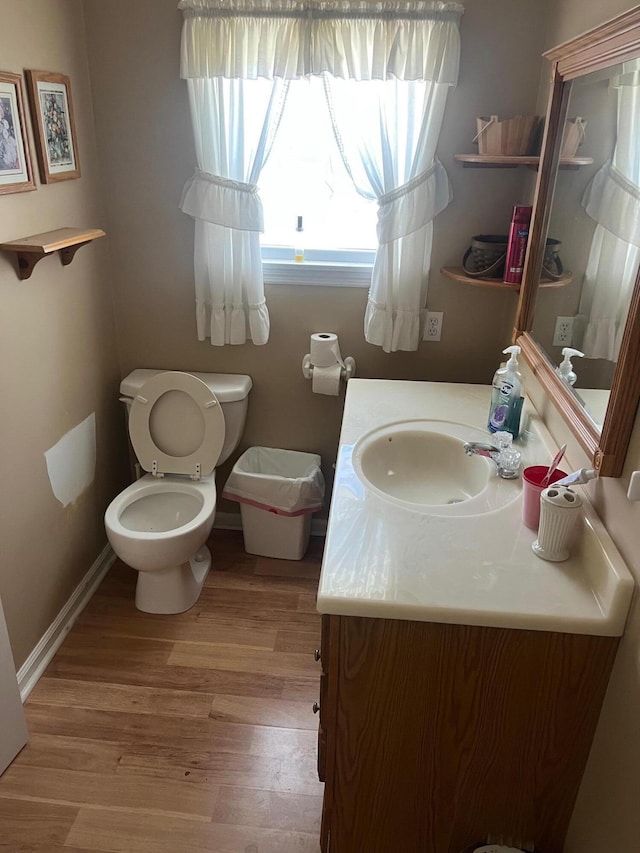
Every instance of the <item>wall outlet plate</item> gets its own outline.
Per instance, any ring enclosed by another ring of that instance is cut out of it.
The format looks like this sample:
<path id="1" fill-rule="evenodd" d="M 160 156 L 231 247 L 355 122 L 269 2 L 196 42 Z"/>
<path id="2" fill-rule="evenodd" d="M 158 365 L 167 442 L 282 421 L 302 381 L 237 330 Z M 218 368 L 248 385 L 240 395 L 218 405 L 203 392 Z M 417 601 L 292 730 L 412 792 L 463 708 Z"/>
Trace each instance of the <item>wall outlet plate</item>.
<path id="1" fill-rule="evenodd" d="M 443 312 L 437 312 L 427 311 L 423 340 L 428 341 L 436 342 L 441 340 L 442 327 L 443 323 Z"/>
<path id="2" fill-rule="evenodd" d="M 627 494 L 628 499 L 635 502 L 640 501 L 640 471 L 634 471 L 631 475 L 630 481 Z"/>
<path id="3" fill-rule="evenodd" d="M 562 347 L 567 346 L 572 346 L 574 317 L 572 316 L 557 316 L 553 339 L 553 345 Z"/>

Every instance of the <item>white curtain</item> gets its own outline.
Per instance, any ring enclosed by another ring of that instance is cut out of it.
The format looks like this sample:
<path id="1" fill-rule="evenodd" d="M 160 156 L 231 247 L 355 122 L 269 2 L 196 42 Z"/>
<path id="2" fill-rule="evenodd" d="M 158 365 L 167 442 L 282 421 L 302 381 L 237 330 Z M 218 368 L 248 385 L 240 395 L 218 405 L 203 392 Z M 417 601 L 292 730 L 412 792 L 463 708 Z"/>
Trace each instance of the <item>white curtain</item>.
<path id="1" fill-rule="evenodd" d="M 631 295 L 640 263 L 640 72 L 634 62 L 635 69 L 627 65 L 626 72 L 615 80 L 618 98 L 617 137 L 613 159 L 602 167 L 586 190 L 583 205 L 588 215 L 597 222 L 584 279 L 579 312 L 584 324 L 583 338 L 579 345 L 587 357 L 617 361 Z"/>
<path id="2" fill-rule="evenodd" d="M 256 184 L 261 169 L 268 156 L 284 101 L 285 84 L 281 81 L 215 78 L 192 78 L 188 81 L 198 169 L 184 187 L 180 208 L 195 219 L 194 271 L 196 294 L 196 314 L 198 339 L 210 338 L 213 345 L 242 344 L 249 339 L 259 345 L 267 342 L 269 334 L 269 318 L 264 296 L 260 248 L 260 234 L 263 229 L 263 211 Z M 251 109 L 244 109 L 245 103 L 251 103 Z"/>
<path id="3" fill-rule="evenodd" d="M 388 80 L 364 83 L 325 77 L 325 86 L 334 124 L 334 129 L 344 161 L 358 191 L 364 196 L 378 199 L 378 246 L 365 318 L 365 340 L 387 351 L 416 350 L 423 334 L 432 244 L 434 217 L 448 205 L 452 197 L 449 181 L 444 168 L 435 156 L 449 84 L 420 81 Z"/>
<path id="4" fill-rule="evenodd" d="M 448 179 L 435 154 L 448 88 L 456 83 L 459 63 L 459 20 L 464 8 L 455 2 L 314 2 L 310 0 L 180 0 L 185 19 L 182 33 L 181 75 L 188 79 L 199 169 L 185 188 L 181 208 L 196 219 L 195 268 L 199 338 L 210 336 L 213 343 L 267 342 L 268 326 L 259 249 L 263 213 L 255 185 L 274 138 L 286 95 L 286 81 L 309 75 L 324 75 L 337 139 L 358 191 L 379 201 L 378 237 L 379 242 L 365 324 L 365 338 L 389 351 L 418 348 L 425 309 L 432 240 L 432 220 L 452 199 Z M 246 109 L 244 93 L 248 85 L 263 88 L 263 110 Z"/>

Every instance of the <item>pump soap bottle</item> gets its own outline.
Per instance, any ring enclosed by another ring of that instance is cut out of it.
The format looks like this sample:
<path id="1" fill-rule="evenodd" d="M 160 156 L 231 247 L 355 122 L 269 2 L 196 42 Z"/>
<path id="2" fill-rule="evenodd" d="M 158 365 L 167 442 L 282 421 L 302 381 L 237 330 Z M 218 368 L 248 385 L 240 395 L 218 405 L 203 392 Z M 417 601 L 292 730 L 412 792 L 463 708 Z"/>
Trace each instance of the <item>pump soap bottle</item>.
<path id="1" fill-rule="evenodd" d="M 556 374 L 566 383 L 570 386 L 574 385 L 577 379 L 577 375 L 573 369 L 571 358 L 575 356 L 579 357 L 583 357 L 584 353 L 574 348 L 568 347 L 564 347 L 562 350 L 563 360 L 555 370 Z"/>
<path id="2" fill-rule="evenodd" d="M 522 377 L 518 369 L 518 356 L 521 350 L 519 346 L 513 345 L 502 351 L 511 356 L 504 367 L 499 367 L 493 378 L 491 404 L 489 413 L 488 428 L 491 432 L 507 431 L 517 440 L 519 433 L 521 412 L 524 399 L 524 385 Z"/>

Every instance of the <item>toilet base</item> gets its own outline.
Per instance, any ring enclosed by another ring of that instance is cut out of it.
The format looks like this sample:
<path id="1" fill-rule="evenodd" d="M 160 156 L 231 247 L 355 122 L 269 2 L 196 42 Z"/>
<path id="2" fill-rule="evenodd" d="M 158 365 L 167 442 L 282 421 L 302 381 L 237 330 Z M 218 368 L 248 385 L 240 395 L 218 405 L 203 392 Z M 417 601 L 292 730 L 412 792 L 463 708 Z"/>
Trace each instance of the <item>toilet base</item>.
<path id="1" fill-rule="evenodd" d="M 149 613 L 164 614 L 174 614 L 183 612 L 191 608 L 198 599 L 211 565 L 211 554 L 206 545 L 201 547 L 195 556 L 189 561 L 162 571 L 139 572 L 135 596 L 135 605 L 138 610 Z"/>

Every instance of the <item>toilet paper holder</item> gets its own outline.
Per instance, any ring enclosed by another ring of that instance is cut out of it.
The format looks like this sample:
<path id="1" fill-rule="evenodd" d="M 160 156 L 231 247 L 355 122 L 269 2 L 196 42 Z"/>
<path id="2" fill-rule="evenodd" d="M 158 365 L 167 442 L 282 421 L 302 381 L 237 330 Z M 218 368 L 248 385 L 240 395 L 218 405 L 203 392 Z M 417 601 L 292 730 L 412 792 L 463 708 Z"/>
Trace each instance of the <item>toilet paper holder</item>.
<path id="1" fill-rule="evenodd" d="M 344 358 L 344 363 L 341 369 L 341 377 L 346 382 L 355 376 L 356 364 L 355 359 L 351 356 Z M 303 358 L 302 367 L 303 376 L 307 379 L 312 379 L 314 367 L 311 361 L 311 354 L 307 353 Z"/>

